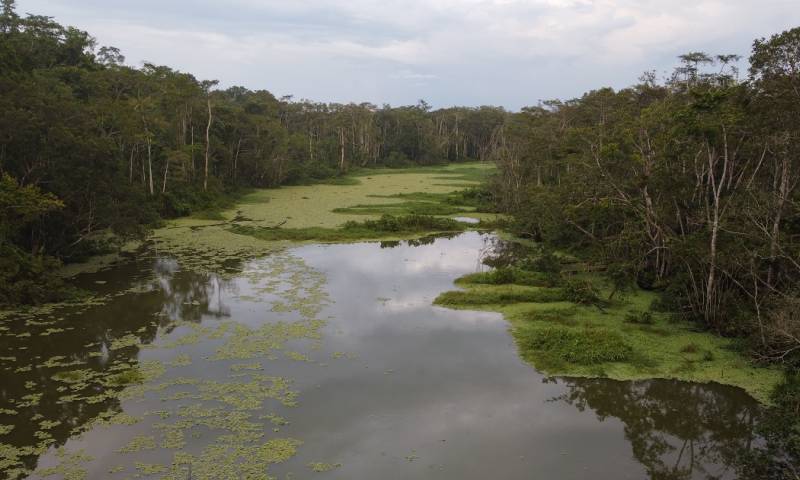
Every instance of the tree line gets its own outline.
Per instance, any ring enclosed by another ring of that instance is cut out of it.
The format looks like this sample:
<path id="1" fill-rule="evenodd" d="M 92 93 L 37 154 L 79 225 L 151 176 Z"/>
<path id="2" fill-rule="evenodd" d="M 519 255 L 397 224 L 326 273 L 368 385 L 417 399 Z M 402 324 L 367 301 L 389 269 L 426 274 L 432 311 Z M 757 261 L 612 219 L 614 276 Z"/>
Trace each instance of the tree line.
<path id="1" fill-rule="evenodd" d="M 277 98 L 266 90 L 252 91 L 242 87 L 219 89 L 216 81 L 204 81 L 165 66 L 146 63 L 140 68 L 125 66 L 123 54 L 114 47 L 99 47 L 87 32 L 61 25 L 47 16 L 17 14 L 14 0 L 3 0 L 0 15 L 0 274 L 0 304 L 25 303 L 53 300 L 56 279 L 45 276 L 60 261 L 80 260 L 104 247 L 101 233 L 111 231 L 121 238 L 138 235 L 161 219 L 218 207 L 243 188 L 306 183 L 342 175 L 355 168 L 424 165 L 489 158 L 494 129 L 504 121 L 507 112 L 497 107 L 433 109 L 423 101 L 411 106 L 321 103 L 287 97 Z"/>
<path id="2" fill-rule="evenodd" d="M 663 292 L 659 308 L 678 313 L 720 334 L 746 337 L 759 360 L 800 365 L 800 202 L 800 27 L 753 42 L 749 72 L 738 72 L 739 56 L 693 52 L 680 57 L 680 63 L 671 76 L 662 80 L 647 72 L 634 86 L 616 91 L 605 87 L 568 101 L 548 101 L 507 116 L 505 122 L 494 130 L 491 157 L 500 168 L 493 192 L 504 209 L 513 214 L 518 232 L 552 247 L 575 251 L 605 266 L 608 279 L 619 292 L 634 285 Z"/>
<path id="3" fill-rule="evenodd" d="M 80 259 L 102 247 L 98 233 L 111 231 L 122 237 L 138 235 L 164 217 L 175 217 L 218 206 L 242 188 L 307 183 L 337 176 L 362 167 L 395 167 L 475 160 L 495 161 L 500 169 L 491 189 L 500 209 L 513 215 L 516 231 L 546 245 L 581 252 L 607 267 L 606 274 L 620 292 L 634 285 L 664 292 L 663 306 L 722 334 L 749 336 L 764 360 L 792 363 L 800 357 L 800 306 L 796 292 L 800 278 L 798 192 L 800 169 L 800 28 L 754 42 L 747 74 L 738 72 L 738 55 L 683 54 L 673 75 L 663 80 L 648 72 L 634 86 L 617 91 L 605 87 L 568 101 L 552 100 L 511 113 L 496 107 L 432 109 L 426 102 L 401 107 L 299 101 L 241 87 L 219 89 L 217 84 L 160 65 L 126 66 L 119 49 L 98 46 L 87 32 L 60 25 L 48 17 L 16 14 L 14 0 L 2 0 L 0 16 L 0 287 L 0 303 L 45 301 L 55 291 L 43 275 L 59 261 Z"/>

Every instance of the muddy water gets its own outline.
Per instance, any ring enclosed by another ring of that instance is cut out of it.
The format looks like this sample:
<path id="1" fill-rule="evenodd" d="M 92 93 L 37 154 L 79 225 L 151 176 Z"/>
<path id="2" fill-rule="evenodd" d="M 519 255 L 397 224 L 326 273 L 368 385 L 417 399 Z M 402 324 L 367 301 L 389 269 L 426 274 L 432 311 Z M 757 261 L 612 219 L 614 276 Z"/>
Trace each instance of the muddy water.
<path id="1" fill-rule="evenodd" d="M 187 478 L 190 463 L 194 478 L 267 478 L 394 479 L 423 478 L 450 479 L 635 479 L 653 477 L 665 479 L 733 478 L 741 449 L 758 442 L 752 432 L 760 410 L 755 402 L 738 388 L 667 381 L 628 382 L 546 378 L 519 359 L 505 322 L 499 314 L 450 310 L 430 305 L 458 276 L 481 269 L 481 259 L 491 244 L 489 235 L 468 233 L 455 237 L 421 241 L 302 246 L 285 253 L 228 265 L 224 275 L 183 271 L 178 260 L 155 257 L 82 279 L 85 284 L 110 296 L 95 305 L 3 319 L 0 406 L 1 465 L 7 478 L 135 478 Z M 137 371 L 131 384 L 113 375 Z"/>

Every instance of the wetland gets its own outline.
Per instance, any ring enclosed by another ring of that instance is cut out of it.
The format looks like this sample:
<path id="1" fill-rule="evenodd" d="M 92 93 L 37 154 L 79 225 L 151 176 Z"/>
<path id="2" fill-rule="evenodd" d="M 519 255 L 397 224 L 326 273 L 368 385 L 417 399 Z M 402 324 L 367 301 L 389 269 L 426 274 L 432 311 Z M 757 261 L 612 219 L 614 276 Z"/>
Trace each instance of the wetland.
<path id="1" fill-rule="evenodd" d="M 476 184 L 490 169 L 479 164 L 426 171 L 369 172 L 348 186 L 293 187 L 259 191 L 217 219 L 181 219 L 156 232 L 152 241 L 116 265 L 76 276 L 75 284 L 93 293 L 88 301 L 4 312 L 0 326 L 2 391 L 0 399 L 0 465 L 4 479 L 163 478 L 167 479 L 366 478 L 700 478 L 737 478 L 739 455 L 762 442 L 755 430 L 764 409 L 756 397 L 779 380 L 776 372 L 753 369 L 721 340 L 659 318 L 645 325 L 624 323 L 624 317 L 650 299 L 640 293 L 602 309 L 569 301 L 562 287 L 548 287 L 536 273 L 507 274 L 521 245 L 501 239 L 488 225 L 497 219 L 457 200 L 467 181 Z M 345 231 L 357 223 L 360 237 L 293 237 L 285 231 Z M 603 356 L 603 329 L 633 357 Z M 427 220 L 417 228 L 386 227 L 387 219 L 407 219 L 410 214 Z M 309 211 L 285 219 L 285 206 L 305 197 Z M 577 356 L 551 347 L 565 342 L 588 356 Z M 651 339 L 667 340 L 654 351 Z M 718 369 L 728 369 L 728 376 L 713 376 Z M 579 335 L 593 332 L 583 345 Z"/>

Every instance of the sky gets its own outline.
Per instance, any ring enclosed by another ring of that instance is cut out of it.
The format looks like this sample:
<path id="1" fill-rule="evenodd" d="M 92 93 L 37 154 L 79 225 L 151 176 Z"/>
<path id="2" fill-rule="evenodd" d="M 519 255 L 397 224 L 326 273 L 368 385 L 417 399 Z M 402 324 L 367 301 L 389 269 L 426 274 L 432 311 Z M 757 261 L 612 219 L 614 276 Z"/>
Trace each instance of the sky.
<path id="1" fill-rule="evenodd" d="M 701 50 L 712 54 L 733 53 L 747 57 L 753 40 L 800 25 L 800 0 L 307 0 L 17 0 L 18 12 L 53 16 L 58 22 L 87 30 L 102 45 L 120 47 L 128 65 L 139 66 L 145 61 L 165 65 L 205 79 L 218 79 L 223 87 L 237 85 L 270 91 L 277 96 L 292 95 L 297 99 L 337 102 L 413 104 L 422 98 L 435 107 L 497 105 L 513 110 L 549 99 L 578 97 L 585 91 L 606 86 L 621 88 L 633 84 L 644 71 L 654 70 L 662 77 L 672 70 L 679 54 Z"/>

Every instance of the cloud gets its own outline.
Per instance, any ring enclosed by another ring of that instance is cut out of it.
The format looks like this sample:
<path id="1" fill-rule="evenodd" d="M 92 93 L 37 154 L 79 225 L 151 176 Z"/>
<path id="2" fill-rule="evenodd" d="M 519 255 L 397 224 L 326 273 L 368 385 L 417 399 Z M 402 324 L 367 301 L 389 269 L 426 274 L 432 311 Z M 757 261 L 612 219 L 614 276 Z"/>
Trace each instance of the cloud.
<path id="1" fill-rule="evenodd" d="M 59 21 L 88 30 L 102 43 L 119 47 L 133 65 L 145 60 L 166 64 L 204 78 L 219 78 L 224 86 L 237 84 L 326 101 L 359 101 L 413 103 L 422 96 L 436 106 L 498 104 L 512 109 L 547 98 L 576 96 L 589 89 L 604 86 L 623 87 L 633 82 L 643 70 L 669 71 L 678 55 L 690 50 L 746 54 L 753 39 L 800 24 L 800 12 L 794 0 L 725 0 L 407 0 L 390 2 L 373 0 L 322 0 L 299 2 L 280 0 L 235 0 L 224 2 L 176 0 L 170 1 L 141 0 L 134 4 L 120 0 L 18 0 L 19 10 L 55 16 Z"/>

